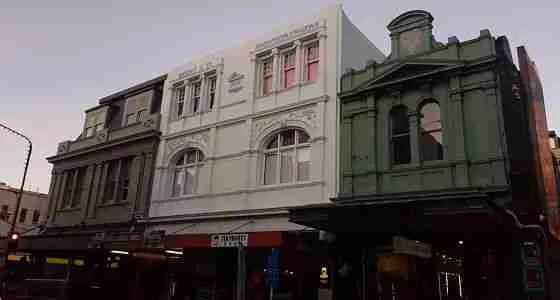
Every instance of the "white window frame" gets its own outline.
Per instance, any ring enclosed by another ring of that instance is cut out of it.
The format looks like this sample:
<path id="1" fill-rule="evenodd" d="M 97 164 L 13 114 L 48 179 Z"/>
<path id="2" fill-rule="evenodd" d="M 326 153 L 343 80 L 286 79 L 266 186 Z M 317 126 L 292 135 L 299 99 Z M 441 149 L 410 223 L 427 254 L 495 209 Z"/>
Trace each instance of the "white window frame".
<path id="1" fill-rule="evenodd" d="M 269 54 L 258 56 L 257 61 L 258 87 L 258 91 L 257 96 L 264 97 L 269 96 L 274 93 L 275 88 L 274 85 L 275 72 L 274 68 L 275 58 L 270 52 Z M 264 65 L 267 60 L 270 60 L 272 69 L 270 74 L 271 80 L 271 89 L 269 94 L 264 92 Z"/>
<path id="2" fill-rule="evenodd" d="M 311 138 L 309 134 L 305 130 L 297 128 L 289 128 L 276 133 L 265 143 L 263 151 L 262 166 L 262 176 L 261 185 L 269 185 L 290 184 L 302 182 L 307 182 L 311 180 L 311 168 L 312 163 L 311 154 L 312 149 Z M 298 179 L 299 175 L 298 164 L 298 151 L 304 149 L 309 151 L 309 169 L 307 178 L 302 180 Z M 293 154 L 292 173 L 290 181 L 282 182 L 281 175 L 282 177 L 282 153 L 286 153 L 292 151 Z M 267 167 L 266 162 L 267 154 L 275 153 L 277 158 L 274 182 L 266 182 Z M 282 141 L 281 136 L 283 132 L 295 130 L 294 144 L 283 146 L 281 144 Z M 301 132 L 307 135 L 307 142 L 300 142 L 298 132 Z M 269 149 L 265 148 L 275 139 L 277 139 L 277 147 Z"/>
<path id="3" fill-rule="evenodd" d="M 124 111 L 124 116 L 122 122 L 122 126 L 129 126 L 143 121 L 144 117 L 148 115 L 151 107 L 152 98 L 148 99 L 147 103 L 145 108 L 138 109 L 138 100 L 139 100 L 137 96 L 134 96 L 127 99 L 125 104 Z M 128 111 L 128 105 L 131 101 L 135 101 L 134 110 Z M 129 117 L 133 118 L 131 122 L 129 122 Z"/>
<path id="4" fill-rule="evenodd" d="M 202 104 L 203 81 L 200 75 L 196 76 L 195 76 L 188 80 L 188 113 L 191 114 L 196 114 L 201 112 Z M 194 94 L 195 89 L 195 85 L 199 85 L 198 96 L 198 104 L 196 112 L 195 110 L 194 99 L 196 98 Z"/>
<path id="5" fill-rule="evenodd" d="M 133 161 L 132 157 L 123 157 L 112 161 L 108 161 L 107 167 L 107 175 L 105 178 L 105 183 L 103 189 L 101 200 L 101 205 L 108 205 L 118 203 L 128 203 L 128 199 L 124 199 L 119 199 L 119 192 L 123 187 L 123 180 L 122 176 L 123 168 L 123 162 L 127 159 L 129 163 L 128 168 L 129 168 L 128 177 L 128 182 L 126 185 L 127 192 L 130 188 L 130 176 L 132 175 L 132 171 Z M 116 162 L 116 178 L 110 178 L 109 169 L 112 162 Z M 107 187 L 107 183 L 111 181 L 115 182 L 115 183 L 111 192 L 111 198 L 106 198 Z M 127 198 L 128 198 L 128 191 L 127 193 Z"/>
<path id="6" fill-rule="evenodd" d="M 187 87 L 184 81 L 181 81 L 174 84 L 171 88 L 171 102 L 173 107 L 172 110 L 174 118 L 172 119 L 176 120 L 182 118 L 185 114 L 186 108 L 185 101 L 187 91 Z M 182 106 L 179 112 L 179 104 L 183 105 Z M 183 97 L 179 97 L 180 94 Z"/>
<path id="7" fill-rule="evenodd" d="M 86 139 L 87 138 L 92 137 L 98 134 L 104 130 L 105 128 L 105 122 L 106 120 L 102 117 L 106 115 L 104 113 L 96 112 L 94 117 L 92 116 L 94 120 L 92 125 L 91 126 L 87 126 L 87 121 L 88 117 L 86 115 L 86 126 L 84 131 Z"/>
<path id="8" fill-rule="evenodd" d="M 171 184 L 171 191 L 170 193 L 171 197 L 176 197 L 187 196 L 192 195 L 197 193 L 198 188 L 200 171 L 203 166 L 205 162 L 205 158 L 204 154 L 200 149 L 196 148 L 188 148 L 181 153 L 172 163 L 174 164 L 170 166 Z M 192 187 L 192 192 L 190 193 L 185 192 L 186 188 L 187 172 L 192 169 L 194 169 L 194 173 Z M 180 184 L 180 190 L 176 193 L 177 180 L 177 176 L 178 172 L 182 172 L 183 180 Z M 190 163 L 187 162 L 187 154 L 191 151 L 193 151 L 195 156 L 194 162 Z M 177 163 L 179 159 L 183 160 L 182 165 Z"/>
<path id="9" fill-rule="evenodd" d="M 321 49 L 320 40 L 317 38 L 312 38 L 314 39 L 307 40 L 301 44 L 301 49 L 302 53 L 301 57 L 303 58 L 301 63 L 302 69 L 302 78 L 301 76 L 303 82 L 312 82 L 317 81 L 320 75 L 320 68 L 322 61 Z M 309 63 L 310 64 L 314 62 L 318 62 L 318 67 L 317 65 L 318 72 L 316 80 L 312 80 L 308 79 L 308 72 L 307 72 Z M 307 49 L 316 44 L 317 48 L 317 58 L 312 60 L 308 60 L 307 53 Z"/>
<path id="10" fill-rule="evenodd" d="M 216 71 L 213 71 L 206 73 L 204 77 L 204 85 L 203 83 L 204 89 L 204 106 L 206 110 L 211 111 L 216 105 L 217 92 L 218 80 L 217 72 Z M 214 81 L 214 87 L 210 84 L 213 79 Z M 210 97 L 213 93 L 214 98 L 211 102 L 211 97 Z"/>
<path id="11" fill-rule="evenodd" d="M 281 90 L 289 89 L 297 85 L 299 81 L 298 76 L 299 69 L 297 59 L 297 50 L 295 46 L 291 46 L 282 50 L 279 54 L 280 58 L 280 64 L 279 71 L 281 72 L 280 76 L 281 80 Z M 294 62 L 292 67 L 294 71 L 294 83 L 290 86 L 286 86 L 286 64 L 285 66 L 286 60 L 286 56 L 292 53 Z"/>

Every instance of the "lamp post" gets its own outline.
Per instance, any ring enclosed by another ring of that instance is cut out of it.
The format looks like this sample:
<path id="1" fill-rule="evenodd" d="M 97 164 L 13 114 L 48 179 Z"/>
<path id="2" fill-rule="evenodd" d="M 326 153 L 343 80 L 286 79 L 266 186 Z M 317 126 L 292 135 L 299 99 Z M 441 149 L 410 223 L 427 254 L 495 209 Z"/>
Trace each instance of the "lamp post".
<path id="1" fill-rule="evenodd" d="M 29 163 L 30 158 L 32 150 L 32 143 L 30 139 L 21 133 L 1 123 L 0 122 L 0 127 L 15 135 L 16 135 L 22 138 L 26 141 L 28 145 L 26 158 L 23 175 L 16 202 L 16 206 L 13 219 L 10 228 L 9 236 L 11 237 L 15 231 L 16 223 L 17 218 L 20 207 L 23 190 L 27 174 Z"/>

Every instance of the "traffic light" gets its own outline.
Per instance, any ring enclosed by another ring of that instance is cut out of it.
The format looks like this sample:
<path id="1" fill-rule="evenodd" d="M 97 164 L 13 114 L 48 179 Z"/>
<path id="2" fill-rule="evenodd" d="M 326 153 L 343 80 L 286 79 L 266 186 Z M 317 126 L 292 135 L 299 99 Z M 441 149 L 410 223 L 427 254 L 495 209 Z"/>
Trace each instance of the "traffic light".
<path id="1" fill-rule="evenodd" d="M 8 242 L 8 250 L 15 250 L 18 248 L 18 244 L 20 236 L 19 233 L 15 232 L 13 233 L 11 233 Z"/>

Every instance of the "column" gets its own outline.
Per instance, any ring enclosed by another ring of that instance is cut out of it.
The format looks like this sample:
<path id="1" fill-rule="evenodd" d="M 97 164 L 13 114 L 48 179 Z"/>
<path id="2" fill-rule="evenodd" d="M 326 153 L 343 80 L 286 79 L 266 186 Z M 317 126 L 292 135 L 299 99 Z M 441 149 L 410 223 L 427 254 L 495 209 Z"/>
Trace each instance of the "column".
<path id="1" fill-rule="evenodd" d="M 410 133 L 411 153 L 411 165 L 419 165 L 420 163 L 419 143 L 418 138 L 418 134 L 419 130 L 418 125 L 419 118 L 418 114 L 415 110 L 413 113 L 409 114 Z"/>
<path id="2" fill-rule="evenodd" d="M 258 93 L 258 89 L 259 85 L 255 75 L 258 66 L 255 55 L 251 53 L 250 58 L 250 70 L 247 76 L 245 84 L 245 88 L 249 89 L 249 111 L 251 114 L 255 112 L 255 104 Z"/>
<path id="3" fill-rule="evenodd" d="M 321 87 L 323 94 L 331 94 L 328 90 L 329 86 L 327 80 L 328 79 L 327 72 L 327 60 L 328 62 L 327 53 L 327 37 L 326 32 L 321 32 L 318 34 L 319 46 L 319 51 L 320 55 L 319 59 L 319 74 L 318 74 Z M 338 86 L 338 82 L 337 84 L 331 87 L 334 88 L 333 93 L 334 96 L 337 92 L 336 86 Z M 339 81 L 339 77 L 334 80 Z"/>
<path id="4" fill-rule="evenodd" d="M 272 92 L 273 97 L 275 106 L 278 104 L 278 94 L 279 86 L 281 83 L 279 79 L 280 78 L 279 73 L 280 75 L 280 67 L 279 52 L 277 48 L 273 48 L 275 49 L 272 49 L 273 69 Z"/>
<path id="5" fill-rule="evenodd" d="M 466 144 L 464 114 L 463 105 L 463 96 L 461 88 L 460 76 L 455 76 L 450 79 L 450 87 L 449 100 L 447 109 L 442 105 L 442 127 L 445 144 L 444 158 L 454 163 L 453 175 L 453 184 L 457 187 L 464 187 L 469 186 L 469 172 L 466 160 L 468 159 Z"/>
<path id="6" fill-rule="evenodd" d="M 144 164 L 145 156 L 144 152 L 134 156 L 131 163 L 129 179 L 129 189 L 127 199 L 122 199 L 128 202 L 128 220 L 132 219 L 135 215 L 139 206 L 143 199 L 143 191 L 148 190 L 149 184 L 144 181 L 145 166 Z"/>
<path id="7" fill-rule="evenodd" d="M 62 172 L 52 170 L 51 175 L 51 186 L 49 190 L 49 202 L 46 222 L 51 223 L 54 219 L 56 212 L 58 201 L 58 196 L 59 198 L 62 176 Z"/>

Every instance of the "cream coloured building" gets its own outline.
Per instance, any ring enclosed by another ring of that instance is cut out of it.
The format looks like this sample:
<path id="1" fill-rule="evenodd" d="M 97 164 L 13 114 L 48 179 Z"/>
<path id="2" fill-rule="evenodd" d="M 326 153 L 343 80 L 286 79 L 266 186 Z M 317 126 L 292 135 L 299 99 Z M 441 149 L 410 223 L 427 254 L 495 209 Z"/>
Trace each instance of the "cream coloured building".
<path id="1" fill-rule="evenodd" d="M 256 39 L 187 63 L 169 72 L 164 88 L 161 129 L 162 137 L 157 156 L 150 210 L 150 230 L 166 230 L 166 235 L 282 231 L 302 230 L 300 226 L 288 222 L 287 209 L 297 206 L 325 202 L 336 195 L 338 185 L 337 168 L 339 109 L 337 98 L 340 75 L 349 68 L 361 68 L 368 60 L 383 61 L 384 56 L 350 21 L 339 4 L 320 10 L 317 14 L 278 28 Z"/>

